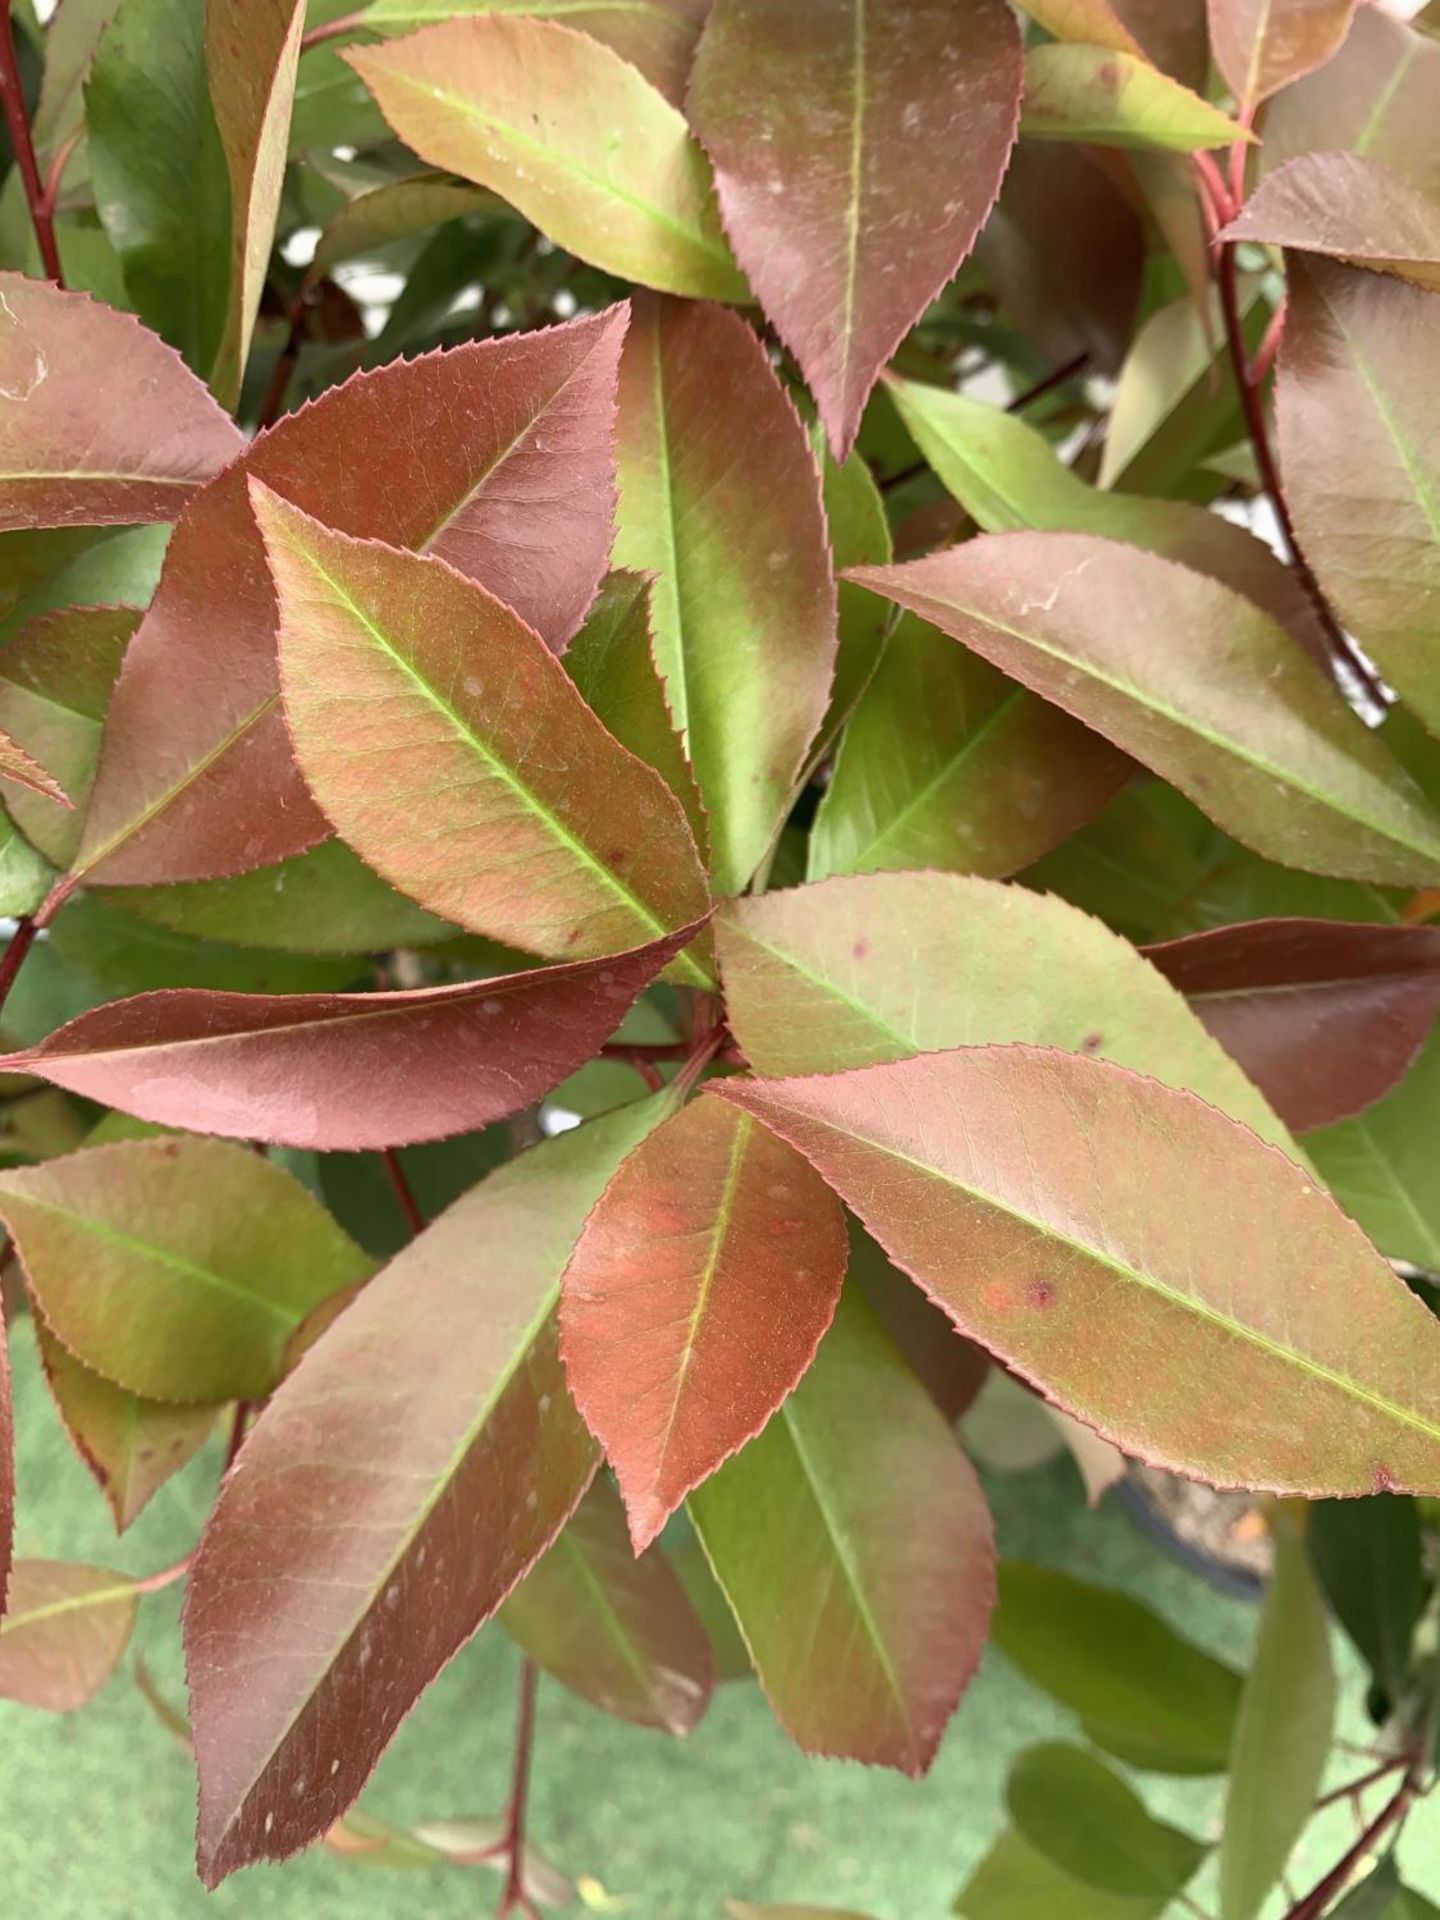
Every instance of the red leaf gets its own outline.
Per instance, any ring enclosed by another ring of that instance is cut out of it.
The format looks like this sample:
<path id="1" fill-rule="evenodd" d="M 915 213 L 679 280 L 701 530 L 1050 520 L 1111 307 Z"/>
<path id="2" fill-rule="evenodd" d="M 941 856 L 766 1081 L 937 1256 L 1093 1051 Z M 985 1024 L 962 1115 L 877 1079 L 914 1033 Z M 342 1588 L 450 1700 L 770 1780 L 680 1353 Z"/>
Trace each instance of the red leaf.
<path id="1" fill-rule="evenodd" d="M 386 993 L 260 995 L 185 988 L 150 992 L 84 1013 L 29 1051 L 0 1061 L 0 1069 L 28 1073 L 144 1120 L 194 1131 L 328 1151 L 398 1146 L 481 1128 L 539 1099 L 593 1056 L 641 992 L 697 931 L 693 927 L 625 954 L 475 981 Z"/>
<path id="2" fill-rule="evenodd" d="M 683 1498 L 760 1429 L 805 1371 L 836 1308 L 849 1251 L 842 1209 L 817 1175 L 782 1142 L 737 1111 L 703 1099 L 683 1109 L 648 1138 L 621 1167 L 585 1226 L 562 1284 L 562 1352 L 572 1392 L 615 1469 L 637 1553 L 650 1544 Z"/>
<path id="3" fill-rule="evenodd" d="M 7 733 L 0 729 L 0 779 L 12 781 L 73 811 L 74 803 L 59 782 Z"/>
<path id="4" fill-rule="evenodd" d="M 356 1798 L 390 1738 L 423 1690 L 550 1545 L 594 1473 L 595 1449 L 565 1388 L 553 1322 L 560 1275 L 579 1227 L 618 1162 L 659 1116 L 653 1100 L 547 1142 L 502 1168 L 442 1215 L 362 1291 L 275 1393 L 222 1486 L 189 1582 L 184 1630 L 200 1791 L 199 1865 L 207 1886 L 258 1858 L 282 1859 L 320 1837 Z"/>
<path id="5" fill-rule="evenodd" d="M 806 1079 L 718 1082 L 711 1095 L 741 1104 L 795 1145 L 850 1204 L 894 1261 L 917 1279 L 964 1331 L 1064 1408 L 1130 1454 L 1209 1482 L 1293 1493 L 1339 1495 L 1440 1488 L 1440 1321 L 1398 1280 L 1358 1230 L 1295 1162 L 1194 1097 L 1101 1061 L 1026 1046 L 969 1048 Z"/>
<path id="6" fill-rule="evenodd" d="M 1345 39 L 1357 0 L 1208 0 L 1211 44 L 1219 72 L 1242 106 L 1251 109 L 1286 85 L 1324 65 Z"/>
<path id="7" fill-rule="evenodd" d="M 876 376 L 905 335 L 966 258 L 995 200 L 1016 134 L 1022 79 L 1021 42 L 1016 20 L 999 0 L 717 0 L 700 42 L 689 94 L 690 117 L 715 166 L 721 212 L 736 254 L 769 317 L 802 366 L 838 460 L 848 454 Z"/>
<path id="8" fill-rule="evenodd" d="M 250 475 L 341 531 L 435 554 L 512 605 L 557 649 L 577 626 L 604 570 L 612 532 L 614 372 L 627 317 L 623 307 L 539 333 L 475 343 L 355 377 L 283 420 L 194 501 L 175 529 L 156 596 L 127 654 L 113 700 L 77 871 L 106 884 L 143 884 L 225 876 L 292 856 L 328 832 L 294 764 L 279 707 L 273 592 L 246 493 Z"/>
<path id="9" fill-rule="evenodd" d="M 1300 1131 L 1349 1118 L 1379 1099 L 1407 1072 L 1440 1009 L 1440 928 L 1276 918 L 1221 927 L 1144 949 L 1148 957 L 1189 1000 L 1206 1027 L 1244 1069 L 1289 1126 Z"/>
<path id="10" fill-rule="evenodd" d="M 15 274 L 0 274 L 0 529 L 120 524 L 173 520 L 191 495 L 243 450 L 242 436 L 177 354 L 135 320 L 88 297 Z"/>
<path id="11" fill-rule="evenodd" d="M 3 1309 L 0 1305 L 0 1620 L 7 1610 L 13 1551 L 15 1483 L 14 1470 L 14 1438 L 10 1367 Z"/>
<path id="12" fill-rule="evenodd" d="M 73 1711 L 89 1702 L 110 1679 L 128 1643 L 138 1606 L 134 1583 L 125 1575 L 92 1566 L 40 1559 L 21 1560 L 13 1565 L 6 1614 L 0 1622 L 0 1697 L 54 1712 Z"/>

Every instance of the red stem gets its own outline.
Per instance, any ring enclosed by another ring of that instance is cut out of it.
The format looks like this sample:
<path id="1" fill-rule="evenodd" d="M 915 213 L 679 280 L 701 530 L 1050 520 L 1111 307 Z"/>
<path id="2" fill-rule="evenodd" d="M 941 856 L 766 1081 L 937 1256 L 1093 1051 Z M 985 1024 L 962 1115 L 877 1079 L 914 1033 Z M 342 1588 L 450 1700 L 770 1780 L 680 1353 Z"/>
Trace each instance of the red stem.
<path id="1" fill-rule="evenodd" d="M 381 1153 L 383 1164 L 401 1210 L 412 1235 L 418 1235 L 425 1227 L 425 1219 L 415 1199 L 395 1148 L 385 1148 Z"/>
<path id="2" fill-rule="evenodd" d="M 161 1590 L 185 1577 L 190 1570 L 194 1556 L 193 1552 L 171 1566 L 134 1582 L 135 1591 L 143 1595 Z"/>
<path id="3" fill-rule="evenodd" d="M 1390 1827 L 1405 1815 L 1415 1795 L 1416 1785 L 1412 1774 L 1408 1774 L 1397 1792 L 1366 1827 L 1349 1850 L 1312 1890 L 1291 1908 L 1284 1920 L 1319 1920 L 1331 1900 L 1346 1886 L 1360 1861 Z"/>
<path id="4" fill-rule="evenodd" d="M 524 1851 L 525 1823 L 534 1740 L 538 1670 L 528 1657 L 523 1661 L 510 1801 L 506 1813 L 504 1848 L 507 1858 L 506 1878 L 495 1920 L 503 1920 L 514 1911 L 531 1920 L 539 1920 L 539 1915 L 524 1886 Z"/>
<path id="5" fill-rule="evenodd" d="M 316 26 L 306 32 L 300 44 L 300 50 L 302 54 L 314 47 L 359 29 L 364 25 L 363 14 L 355 13 Z"/>
<path id="6" fill-rule="evenodd" d="M 1387 1760 L 1362 1776 L 1323 1795 L 1316 1800 L 1314 1811 L 1318 1812 L 1343 1800 L 1356 1797 L 1371 1785 L 1409 1764 L 1408 1756 L 1402 1755 Z"/>
<path id="7" fill-rule="evenodd" d="M 60 287 L 64 282 L 53 225 L 53 207 L 47 204 L 45 189 L 39 173 L 25 104 L 12 19 L 12 0 L 0 0 L 0 99 L 46 276 Z"/>
<path id="8" fill-rule="evenodd" d="M 74 881 L 67 876 L 60 880 L 34 914 L 21 916 L 0 960 L 0 1010 L 4 1007 L 25 959 L 33 945 L 37 934 L 48 924 L 73 889 Z"/>

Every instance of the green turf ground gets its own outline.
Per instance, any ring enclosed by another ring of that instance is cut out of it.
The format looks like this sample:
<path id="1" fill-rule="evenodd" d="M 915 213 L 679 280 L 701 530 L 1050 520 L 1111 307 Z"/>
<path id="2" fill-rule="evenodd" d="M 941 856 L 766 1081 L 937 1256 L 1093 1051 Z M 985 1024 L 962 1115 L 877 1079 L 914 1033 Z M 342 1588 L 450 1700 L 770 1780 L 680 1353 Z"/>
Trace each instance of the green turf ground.
<path id="1" fill-rule="evenodd" d="M 781 1736 L 753 1684 L 724 1687 L 695 1737 L 683 1745 L 615 1723 L 548 1683 L 543 1684 L 532 1820 L 535 1837 L 572 1876 L 589 1875 L 629 1920 L 720 1920 L 725 1896 L 830 1903 L 889 1920 L 939 1920 L 997 1829 L 1007 1759 L 1021 1744 L 1070 1731 L 1065 1716 L 992 1654 L 958 1712 L 933 1773 L 920 1783 L 842 1763 L 806 1761 Z M 251 1920 L 484 1920 L 493 1911 L 496 1880 L 486 1871 L 379 1872 L 319 1853 L 278 1868 L 250 1869 L 207 1897 L 190 1868 L 193 1787 L 188 1767 L 123 1671 L 85 1712 L 62 1720 L 0 1702 L 0 1914 L 7 1920 Z M 399 1821 L 495 1812 L 504 1798 L 518 1657 L 501 1632 L 487 1629 L 452 1665 L 401 1731 L 364 1798 L 369 1811 Z M 22 1553 L 90 1559 L 135 1571 L 166 1565 L 190 1545 L 214 1484 L 215 1458 L 197 1460 L 117 1546 L 101 1498 L 69 1450 L 37 1375 L 27 1330 L 14 1331 Z M 1119 1511 L 1085 1512 L 1069 1464 L 993 1484 L 1003 1551 L 1058 1562 L 1159 1603 L 1186 1632 L 1235 1662 L 1246 1656 L 1254 1610 L 1219 1596 L 1160 1556 Z M 180 1699 L 176 1595 L 168 1591 L 145 1602 L 137 1644 L 174 1698 Z M 1213 1832 L 1217 1788 L 1150 1778 L 1142 1786 L 1154 1811 Z M 1440 1809 L 1425 1806 L 1407 1834 L 1403 1859 L 1414 1884 L 1440 1895 Z M 1307 1885 L 1344 1845 L 1347 1814 L 1338 1808 L 1328 1837 L 1296 1864 Z"/>

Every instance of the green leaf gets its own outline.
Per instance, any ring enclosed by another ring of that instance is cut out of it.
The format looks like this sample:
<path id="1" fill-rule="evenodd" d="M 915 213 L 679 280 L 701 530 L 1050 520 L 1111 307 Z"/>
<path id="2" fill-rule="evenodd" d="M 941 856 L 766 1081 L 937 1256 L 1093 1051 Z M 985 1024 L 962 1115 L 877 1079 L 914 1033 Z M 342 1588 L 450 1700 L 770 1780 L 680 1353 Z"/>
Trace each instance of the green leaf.
<path id="1" fill-rule="evenodd" d="M 1040 892 L 1051 892 L 1094 915 L 1138 945 L 1156 936 L 1160 929 L 1170 930 L 1171 918 L 1206 878 L 1214 848 L 1231 846 L 1182 795 L 1159 781 L 1144 780 L 1129 785 L 1085 828 L 1020 876 L 1024 884 Z M 1217 915 L 1220 922 L 1259 917 L 1264 908 Z"/>
<path id="2" fill-rule="evenodd" d="M 1440 1271 L 1440 1171 L 1432 1151 L 1431 1132 L 1440 1097 L 1440 1031 L 1434 1031 L 1400 1085 L 1360 1116 L 1307 1135 L 1306 1150 L 1336 1198 L 1388 1257 Z"/>
<path id="3" fill-rule="evenodd" d="M 598 1478 L 554 1544 L 505 1603 L 499 1617 L 506 1630 L 545 1671 L 605 1713 L 681 1737 L 694 1730 L 708 1705 L 713 1685 L 712 1657 L 706 1633 L 674 1569 L 658 1547 L 636 1558 L 627 1533 L 624 1510 L 608 1479 Z"/>
<path id="4" fill-rule="evenodd" d="M 49 530 L 0 534 L 0 557 L 9 576 L 0 592 L 0 639 L 7 641 L 42 614 L 79 605 L 144 606 L 156 587 L 171 529 L 167 524 L 150 524 L 110 531 Z"/>
<path id="5" fill-rule="evenodd" d="M 1419 1894 L 1402 1886 L 1393 1853 L 1387 1855 L 1367 1878 L 1352 1890 L 1333 1911 L 1333 1920 L 1440 1920 L 1440 1909 Z"/>
<path id="6" fill-rule="evenodd" d="M 233 406 L 238 397 L 275 236 L 306 8 L 304 0 L 250 0 L 241 13 L 227 0 L 204 0 L 204 53 L 207 79 L 218 135 L 228 172 L 231 214 L 228 294 L 223 328 L 210 374 L 211 384 L 224 405 Z"/>
<path id="7" fill-rule="evenodd" d="M 990 1517 L 978 1481 L 939 1412 L 856 1296 L 847 1294 L 809 1372 L 758 1437 L 691 1495 L 688 1508 L 777 1717 L 802 1750 L 861 1759 L 920 1775 L 935 1756 L 944 1728 L 980 1657 L 993 1600 L 993 1544 Z"/>
<path id="8" fill-rule="evenodd" d="M 1366 1662 L 1390 1704 L 1400 1701 L 1410 1672 L 1412 1638 L 1426 1598 L 1419 1513 L 1414 1499 L 1391 1495 L 1359 1501 L 1319 1501 L 1310 1508 L 1306 1544 L 1330 1608 Z"/>
<path id="9" fill-rule="evenodd" d="M 1186 152 L 1227 145 L 1254 137 L 1215 107 L 1132 52 L 1088 45 L 1051 43 L 1030 48 L 1026 55 L 1020 130 L 1021 135 L 1123 148 Z"/>
<path id="10" fill-rule="evenodd" d="M 1283 1505 L 1273 1513 L 1275 1559 L 1266 1594 L 1254 1655 L 1237 1715 L 1220 1855 L 1221 1920 L 1254 1920 L 1283 1871 L 1295 1844 L 1309 1820 L 1329 1754 L 1336 1701 L 1326 1610 L 1304 1546 L 1305 1509 Z"/>
<path id="11" fill-rule="evenodd" d="M 331 272 L 335 266 L 379 250 L 398 240 L 495 204 L 491 197 L 482 190 L 435 173 L 425 173 L 388 183 L 356 197 L 329 218 L 318 240 L 309 272 L 312 281 Z"/>
<path id="12" fill-rule="evenodd" d="M 90 1148 L 32 1168 L 0 1171 L 0 1209 L 48 1327 L 75 1357 L 107 1379 L 146 1398 L 192 1403 L 263 1397 L 277 1382 L 287 1341 L 306 1314 L 328 1295 L 369 1275 L 371 1263 L 291 1174 L 244 1148 L 219 1141 L 173 1137 Z"/>
<path id="13" fill-rule="evenodd" d="M 744 300 L 747 291 L 718 222 L 707 159 L 675 106 L 612 48 L 553 20 L 488 13 L 451 21 L 390 44 L 347 50 L 345 58 L 370 88 L 395 134 L 429 164 L 493 189 L 557 244 L 593 265 L 644 286 L 698 298 Z"/>
<path id="14" fill-rule="evenodd" d="M 831 880 L 815 886 L 728 903 L 716 921 L 731 1026 L 753 1069 L 765 1076 L 830 1072 L 954 1048 L 1019 1042 L 1089 1054 L 1188 1089 L 1279 1146 L 1289 1138 L 1259 1093 L 1205 1031 L 1180 994 L 1123 940 L 1086 915 L 1056 899 L 974 877 L 907 873 Z"/>
<path id="15" fill-rule="evenodd" d="M 69 1713 L 88 1703 L 108 1682 L 123 1655 L 134 1625 L 139 1595 L 129 1577 L 97 1567 L 45 1559 L 17 1559 L 11 1570 L 6 1611 L 0 1622 L 0 1697 L 49 1711 Z"/>
<path id="16" fill-rule="evenodd" d="M 1034 1849 L 1082 1884 L 1125 1896 L 1172 1899 L 1192 1877 L 1206 1853 L 1206 1847 L 1190 1835 L 1153 1819 L 1138 1796 L 1115 1772 L 1086 1749 L 1055 1742 L 1024 1750 L 1011 1768 L 1006 1802 L 1015 1828 Z"/>
<path id="17" fill-rule="evenodd" d="M 1129 777 L 1133 764 L 1106 741 L 962 648 L 930 623 L 905 612 L 848 724 L 810 838 L 808 876 L 929 868 L 1001 877 L 1027 866 L 1082 828 Z"/>
<path id="18" fill-rule="evenodd" d="M 1079 1716 L 1088 1738 L 1129 1764 L 1163 1772 L 1201 1775 L 1225 1770 L 1241 1691 L 1240 1676 L 1182 1638 L 1152 1610 L 1118 1591 L 1085 1582 L 1058 1570 L 1005 1561 L 999 1571 L 999 1601 L 991 1631 L 995 1645 L 1034 1682 Z"/>
<path id="19" fill-rule="evenodd" d="M 301 994 L 368 984 L 362 962 L 191 939 L 135 919 L 126 909 L 130 899 L 118 890 L 109 900 L 85 893 L 70 898 L 51 924 L 50 943 L 74 974 L 94 987 L 98 998 L 116 998 L 163 989 L 204 988 L 256 994 Z"/>
<path id="20" fill-rule="evenodd" d="M 1330 1495 L 1440 1487 L 1440 1324 L 1300 1166 L 1213 1107 L 1111 1063 L 1046 1049 L 1011 1045 L 964 1048 L 808 1078 L 717 1081 L 711 1093 L 746 1108 L 804 1154 L 902 1269 L 912 1274 L 959 1326 L 1062 1408 L 1134 1457 L 1213 1483 Z M 1165 1195 L 1160 1212 L 1136 1211 L 1137 1191 Z"/>
<path id="21" fill-rule="evenodd" d="M 1223 345 L 1224 330 L 1215 295 L 1208 293 L 1203 307 L 1190 297 L 1173 301 L 1150 314 L 1133 338 L 1122 367 L 1111 408 L 1098 476 L 1100 487 L 1161 495 L 1184 491 L 1197 465 L 1208 455 L 1233 444 L 1244 432 L 1237 388 Z M 1239 296 L 1246 349 L 1253 354 L 1258 347 L 1268 315 L 1257 280 L 1241 281 Z"/>
<path id="22" fill-rule="evenodd" d="M 232 210 L 229 175 L 209 93 L 205 54 L 206 8 L 193 2 L 178 8 L 169 0 L 125 0 L 100 43 L 85 91 L 90 162 L 99 213 L 123 264 L 126 284 L 141 319 L 178 350 L 196 373 L 207 379 L 215 363 L 225 329 L 230 295 Z"/>
<path id="23" fill-rule="evenodd" d="M 336 534 L 255 482 L 253 495 L 280 607 L 279 649 L 286 710 L 298 762 L 337 830 L 375 868 L 419 903 L 477 932 L 560 958 L 599 956 L 640 944 L 705 917 L 708 903 L 703 875 L 683 811 L 658 776 L 623 750 L 588 710 L 548 648 L 510 609 L 439 561 Z M 707 978 L 693 960 L 684 963 L 692 983 Z M 548 742 L 543 761 L 532 753 L 537 735 Z"/>
<path id="24" fill-rule="evenodd" d="M 1066 1920 L 1156 1920 L 1165 1903 L 1160 1897 L 1118 1895 L 1080 1883 L 1035 1848 L 1012 1827 L 1004 1830 L 957 1897 L 953 1911 L 969 1920 L 1055 1920 L 1062 1914 Z"/>
<path id="25" fill-rule="evenodd" d="M 739 318 L 713 306 L 639 301 L 621 360 L 617 461 L 620 483 L 616 564 L 655 575 L 652 606 L 656 659 L 709 816 L 714 888 L 722 896 L 742 890 L 779 832 L 829 701 L 836 646 L 836 601 L 816 464 L 802 426 L 757 337 Z"/>
<path id="26" fill-rule="evenodd" d="M 835 572 L 853 566 L 888 563 L 893 557 L 893 547 L 884 501 L 867 464 L 857 451 L 838 465 L 825 444 L 818 422 L 810 437 L 821 466 L 822 496 Z M 829 713 L 821 730 L 821 740 L 829 740 L 851 713 L 882 658 L 891 617 L 865 590 L 843 580 L 837 587 L 837 650 Z"/>
<path id="27" fill-rule="evenodd" d="M 554 1313 L 561 1272 L 580 1226 L 618 1163 L 665 1111 L 663 1095 L 538 1146 L 499 1170 L 432 1224 L 353 1301 L 280 1388 L 245 1440 L 243 1469 L 225 1479 L 190 1578 L 184 1627 L 200 1788 L 199 1854 L 207 1885 L 253 1859 L 286 1857 L 321 1836 L 355 1799 L 392 1734 L 425 1687 L 548 1548 L 591 1480 L 596 1452 L 567 1392 L 556 1348 Z M 336 1518 L 344 1518 L 345 1578 L 335 1581 Z M 270 1686 L 280 1656 L 288 1684 Z"/>
<path id="28" fill-rule="evenodd" d="M 1269 616 L 1222 584 L 1170 561 L 1104 539 L 1057 533 L 989 535 L 903 566 L 860 569 L 852 576 L 936 624 L 998 668 L 1094 729 L 1181 789 L 1226 831 L 1268 858 L 1345 878 L 1418 885 L 1440 877 L 1440 815 L 1319 670 Z M 1266 688 L 1263 702 L 1236 693 L 1240 686 Z"/>
<path id="29" fill-rule="evenodd" d="M 868 1916 L 859 1915 L 852 1910 L 842 1910 L 804 1905 L 791 1905 L 757 1904 L 740 1901 L 727 1901 L 726 1906 L 727 1920 L 868 1920 Z"/>
<path id="30" fill-rule="evenodd" d="M 50 889 L 55 874 L 46 861 L 23 838 L 7 815 L 0 815 L 0 915 L 13 916 L 34 912 Z"/>

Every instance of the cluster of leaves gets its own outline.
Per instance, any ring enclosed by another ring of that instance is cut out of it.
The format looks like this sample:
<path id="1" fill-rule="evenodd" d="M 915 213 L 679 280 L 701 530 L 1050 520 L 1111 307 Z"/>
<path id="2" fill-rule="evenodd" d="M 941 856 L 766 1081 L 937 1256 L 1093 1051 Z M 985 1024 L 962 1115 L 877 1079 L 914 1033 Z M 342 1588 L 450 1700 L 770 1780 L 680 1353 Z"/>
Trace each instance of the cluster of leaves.
<path id="1" fill-rule="evenodd" d="M 22 1557 L 7 1569 L 0 1694 L 73 1708 L 110 1677 L 144 1593 L 181 1577 L 203 1880 L 308 1846 L 503 1867 L 502 1912 L 564 1896 L 522 1836 L 536 1665 L 607 1710 L 676 1734 L 696 1725 L 719 1673 L 751 1668 L 802 1748 L 923 1772 L 989 1638 L 1076 1713 L 1088 1743 L 1025 1754 L 1010 1783 L 1011 1825 L 960 1897 L 962 1913 L 1143 1920 L 1182 1895 L 1208 1848 L 1155 1820 L 1112 1766 L 1232 1776 L 1217 1877 L 1223 1920 L 1258 1915 L 1313 1810 L 1333 1731 L 1332 1615 L 1368 1662 L 1382 1805 L 1293 1920 L 1328 1913 L 1430 1779 L 1438 1706 L 1426 1499 L 1440 1495 L 1440 1186 L 1429 1135 L 1440 1091 L 1440 197 L 1440 38 L 1344 0 L 880 0 L 64 0 L 48 25 L 5 0 L 0 65 L 10 156 L 0 213 L 0 908 L 8 913 L 0 1212 L 54 1402 L 122 1528 L 225 1419 L 228 1464 L 193 1558 L 148 1579 Z M 1272 1496 L 1275 1561 L 1250 1674 L 1223 1667 L 1125 1600 L 1034 1567 L 999 1569 L 986 1500 L 954 1426 L 993 1362 L 1052 1410 L 1097 1485 L 1133 1459 Z M 493 1615 L 527 1651 L 515 1797 L 506 1820 L 397 1831 L 350 1810 L 396 1726 L 446 1662 Z M 1371 1914 L 1424 1912 L 1387 1864 L 1352 1896 Z M 0 1401 L 0 1572 L 10 1558 L 12 1442 Z M 1254 499 L 1274 518 L 1279 553 L 1222 511 Z"/>

